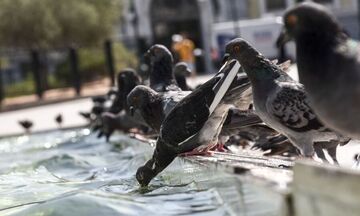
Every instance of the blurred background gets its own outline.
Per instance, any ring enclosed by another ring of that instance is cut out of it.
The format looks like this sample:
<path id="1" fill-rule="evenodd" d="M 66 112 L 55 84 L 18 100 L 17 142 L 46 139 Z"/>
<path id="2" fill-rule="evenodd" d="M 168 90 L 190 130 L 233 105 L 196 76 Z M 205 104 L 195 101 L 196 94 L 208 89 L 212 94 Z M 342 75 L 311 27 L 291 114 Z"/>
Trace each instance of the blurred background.
<path id="1" fill-rule="evenodd" d="M 301 1 L 295 0 L 102 0 L 0 0 L 0 102 L 2 111 L 35 104 L 103 94 L 114 84 L 114 77 L 118 71 L 126 67 L 133 67 L 140 72 L 146 73 L 148 67 L 141 56 L 153 43 L 162 43 L 173 50 L 176 60 L 187 61 L 193 65 L 193 69 L 198 75 L 213 73 L 219 66 L 225 43 L 235 37 L 240 36 L 252 43 L 267 57 L 284 59 L 288 58 L 295 60 L 295 49 L 293 43 L 281 50 L 276 49 L 274 44 L 281 27 L 281 16 L 286 9 Z M 359 8 L 357 0 L 316 0 L 315 2 L 326 5 L 335 13 L 349 35 L 354 38 L 359 38 Z M 184 46 L 193 54 L 189 56 L 182 53 Z M 185 41 L 185 45 L 178 45 Z"/>

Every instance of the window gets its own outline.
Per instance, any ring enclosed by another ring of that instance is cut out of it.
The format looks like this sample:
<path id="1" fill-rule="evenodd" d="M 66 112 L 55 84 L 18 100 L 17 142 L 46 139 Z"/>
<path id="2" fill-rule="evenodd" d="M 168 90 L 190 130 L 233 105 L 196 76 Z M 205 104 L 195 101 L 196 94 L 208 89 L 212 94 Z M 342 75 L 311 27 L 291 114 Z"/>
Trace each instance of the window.
<path id="1" fill-rule="evenodd" d="M 273 11 L 282 10 L 286 8 L 286 0 L 266 0 L 266 11 Z"/>

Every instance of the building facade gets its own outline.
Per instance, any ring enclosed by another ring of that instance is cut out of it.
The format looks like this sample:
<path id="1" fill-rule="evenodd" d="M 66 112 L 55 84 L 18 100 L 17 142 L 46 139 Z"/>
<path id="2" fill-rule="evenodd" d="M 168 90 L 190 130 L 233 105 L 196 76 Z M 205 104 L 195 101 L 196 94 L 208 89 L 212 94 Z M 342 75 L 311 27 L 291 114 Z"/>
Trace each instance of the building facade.
<path id="1" fill-rule="evenodd" d="M 214 25 L 221 23 L 231 22 L 237 20 L 243 21 L 252 20 L 281 16 L 286 9 L 293 6 L 297 3 L 302 2 L 301 0 L 124 0 L 124 7 L 121 30 L 118 36 L 125 39 L 130 43 L 137 44 L 141 52 L 154 43 L 161 43 L 167 46 L 171 45 L 171 36 L 186 31 L 197 47 L 203 50 L 205 63 L 205 70 L 209 72 L 213 71 L 210 54 L 214 45 L 213 34 Z M 314 0 L 314 1 L 325 5 L 331 9 L 340 21 L 349 35 L 354 38 L 359 38 L 359 25 L 358 4 L 357 0 Z M 234 36 L 241 36 L 241 29 L 234 24 Z"/>

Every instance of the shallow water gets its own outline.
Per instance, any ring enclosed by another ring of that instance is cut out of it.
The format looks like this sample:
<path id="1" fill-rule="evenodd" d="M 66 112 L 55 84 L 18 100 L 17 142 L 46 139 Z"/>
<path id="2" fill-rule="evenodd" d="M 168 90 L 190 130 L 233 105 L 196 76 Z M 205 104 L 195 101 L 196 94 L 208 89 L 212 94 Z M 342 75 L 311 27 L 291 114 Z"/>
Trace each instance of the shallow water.
<path id="1" fill-rule="evenodd" d="M 201 167 L 178 159 L 158 177 L 146 189 L 140 188 L 134 177 L 137 168 L 145 162 L 152 154 L 152 148 L 148 145 L 123 135 L 114 136 L 109 144 L 102 139 L 98 139 L 87 129 L 77 129 L 50 132 L 25 136 L 5 138 L 0 139 L 0 215 L 155 215 L 274 215 L 274 205 L 264 205 L 252 188 L 240 183 L 234 176 Z"/>

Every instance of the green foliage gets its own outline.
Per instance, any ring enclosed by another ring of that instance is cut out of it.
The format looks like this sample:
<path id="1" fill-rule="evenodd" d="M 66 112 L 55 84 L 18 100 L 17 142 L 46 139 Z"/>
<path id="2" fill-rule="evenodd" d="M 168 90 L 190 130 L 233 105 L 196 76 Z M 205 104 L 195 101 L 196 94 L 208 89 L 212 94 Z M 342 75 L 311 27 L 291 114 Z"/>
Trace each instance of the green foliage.
<path id="1" fill-rule="evenodd" d="M 39 48 L 41 49 L 61 46 L 62 47 L 72 44 L 76 44 L 80 46 L 92 46 L 97 45 L 101 42 L 110 37 L 114 26 L 119 20 L 121 9 L 121 0 L 0 0 L 0 45 L 4 47 Z"/>
<path id="2" fill-rule="evenodd" d="M 95 80 L 101 76 L 106 76 L 107 74 L 106 61 L 104 51 L 102 47 L 100 48 L 79 48 L 78 50 L 79 68 L 81 76 L 82 81 L 86 82 Z M 117 70 L 128 67 L 136 68 L 138 63 L 135 54 L 130 52 L 120 43 L 114 43 L 113 48 L 115 68 Z M 71 72 L 70 63 L 68 59 L 65 61 L 56 68 L 55 77 L 56 82 L 61 83 L 60 85 L 65 86 L 72 86 L 73 78 Z M 50 84 L 51 88 L 52 86 L 60 84 Z"/>
<path id="3" fill-rule="evenodd" d="M 138 64 L 139 63 L 135 53 L 131 52 L 124 47 L 122 43 L 114 43 L 113 46 L 113 50 L 115 66 L 116 71 L 129 67 L 132 68 L 137 68 Z"/>
<path id="4" fill-rule="evenodd" d="M 6 97 L 10 97 L 8 98 L 14 97 L 33 94 L 35 93 L 35 84 L 33 79 L 30 75 L 26 77 L 26 79 L 20 82 L 6 86 L 5 87 L 5 93 Z"/>
<path id="5" fill-rule="evenodd" d="M 34 0 L 30 1 L 22 0 L 1 0 L 0 3 L 0 43 L 4 46 L 27 47 L 45 47 L 49 41 L 55 40 L 56 36 L 60 31 L 54 16 L 51 13 L 46 4 L 42 4 L 48 0 Z"/>

